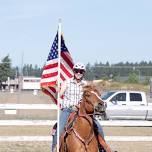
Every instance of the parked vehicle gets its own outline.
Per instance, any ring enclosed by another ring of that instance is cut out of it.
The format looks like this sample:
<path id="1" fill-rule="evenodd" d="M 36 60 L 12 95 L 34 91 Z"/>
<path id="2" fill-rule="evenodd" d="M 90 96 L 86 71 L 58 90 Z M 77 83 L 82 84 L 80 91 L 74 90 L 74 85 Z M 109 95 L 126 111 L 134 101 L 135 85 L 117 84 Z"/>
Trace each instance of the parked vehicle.
<path id="1" fill-rule="evenodd" d="M 106 119 L 139 119 L 148 120 L 152 120 L 152 103 L 148 103 L 147 100 L 145 92 L 139 91 L 119 90 L 121 91 L 109 91 L 103 94 L 101 98 L 105 102 L 107 106 L 106 111 Z"/>

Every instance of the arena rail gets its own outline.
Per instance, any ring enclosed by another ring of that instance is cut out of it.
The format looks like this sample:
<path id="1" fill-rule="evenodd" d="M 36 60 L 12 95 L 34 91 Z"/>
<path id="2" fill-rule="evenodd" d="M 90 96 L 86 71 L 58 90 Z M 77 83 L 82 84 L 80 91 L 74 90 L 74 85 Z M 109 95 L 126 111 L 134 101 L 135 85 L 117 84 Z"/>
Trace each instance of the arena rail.
<path id="1" fill-rule="evenodd" d="M 51 136 L 0 136 L 0 142 L 12 142 L 25 141 L 29 141 L 27 142 L 32 141 L 52 141 L 52 140 Z M 151 142 L 152 140 L 152 136 L 105 136 L 105 140 L 108 141 L 117 141 L 122 142 L 120 141 L 125 142 L 123 141 L 127 142 L 125 141 L 130 142 Z"/>
<path id="2" fill-rule="evenodd" d="M 152 121 L 141 120 L 137 121 L 139 120 L 103 120 L 99 120 L 99 123 L 104 127 L 112 127 L 110 126 L 115 127 L 152 127 Z M 10 126 L 31 126 L 29 125 L 35 126 L 39 125 L 46 126 L 44 125 L 53 126 L 55 124 L 56 120 L 0 120 L 0 126 L 7 126 L 5 125 Z"/>

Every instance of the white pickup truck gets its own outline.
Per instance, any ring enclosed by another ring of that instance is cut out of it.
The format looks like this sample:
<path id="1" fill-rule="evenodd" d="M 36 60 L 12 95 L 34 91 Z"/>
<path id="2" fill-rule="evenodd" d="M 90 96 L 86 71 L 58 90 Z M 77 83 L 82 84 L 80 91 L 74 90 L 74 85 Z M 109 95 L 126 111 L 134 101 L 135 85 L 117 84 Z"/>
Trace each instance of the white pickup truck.
<path id="1" fill-rule="evenodd" d="M 104 93 L 101 97 L 104 102 L 106 102 L 107 107 L 106 110 L 106 119 L 137 119 L 148 120 L 152 120 L 152 103 L 148 103 L 147 101 L 145 92 L 137 91 L 121 90 L 119 91 L 109 91 Z"/>

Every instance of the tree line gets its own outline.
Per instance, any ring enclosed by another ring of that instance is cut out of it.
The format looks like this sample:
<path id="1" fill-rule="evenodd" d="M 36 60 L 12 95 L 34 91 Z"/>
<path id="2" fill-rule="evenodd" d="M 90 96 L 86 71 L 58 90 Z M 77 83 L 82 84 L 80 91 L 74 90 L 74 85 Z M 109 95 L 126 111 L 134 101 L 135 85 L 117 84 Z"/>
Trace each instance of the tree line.
<path id="1" fill-rule="evenodd" d="M 87 74 L 87 78 L 90 79 L 100 79 L 101 77 L 104 78 L 113 78 L 127 76 L 131 73 L 134 73 L 141 76 L 152 76 L 152 61 L 147 62 L 145 61 L 140 61 L 142 62 L 138 63 L 121 62 L 114 64 L 110 65 L 109 62 L 105 63 L 106 64 L 99 62 L 101 63 L 95 63 L 94 65 L 90 65 L 89 62 L 86 67 L 88 72 Z"/>
<path id="2" fill-rule="evenodd" d="M 111 65 L 109 62 L 104 63 L 100 62 L 99 63 L 97 62 L 92 65 L 89 62 L 86 66 L 86 73 L 85 77 L 87 80 L 104 79 L 112 79 L 117 81 L 121 81 L 121 77 L 122 78 L 126 77 L 128 79 L 124 81 L 126 81 L 137 82 L 144 77 L 145 80 L 143 81 L 149 81 L 149 80 L 152 75 L 152 61 L 146 62 L 148 61 L 143 61 L 134 63 L 126 62 L 121 62 L 114 64 Z M 41 77 L 42 71 L 43 71 L 43 67 L 38 67 L 38 65 L 26 64 L 24 64 L 22 68 L 18 67 L 19 66 L 13 67 L 12 68 L 12 63 L 10 58 L 9 55 L 6 55 L 2 60 L 0 64 L 0 81 L 6 81 L 9 76 L 12 80 L 13 79 L 21 75 L 26 76 L 30 76 Z"/>
<path id="3" fill-rule="evenodd" d="M 37 65 L 33 66 L 32 64 L 24 64 L 23 67 L 19 67 L 19 66 L 14 67 L 12 66 L 12 62 L 9 56 L 10 55 L 8 55 L 4 57 L 0 63 L 0 80 L 1 82 L 6 81 L 9 76 L 12 79 L 18 78 L 20 76 L 29 76 L 40 77 L 42 72 L 42 67 L 38 67 Z"/>

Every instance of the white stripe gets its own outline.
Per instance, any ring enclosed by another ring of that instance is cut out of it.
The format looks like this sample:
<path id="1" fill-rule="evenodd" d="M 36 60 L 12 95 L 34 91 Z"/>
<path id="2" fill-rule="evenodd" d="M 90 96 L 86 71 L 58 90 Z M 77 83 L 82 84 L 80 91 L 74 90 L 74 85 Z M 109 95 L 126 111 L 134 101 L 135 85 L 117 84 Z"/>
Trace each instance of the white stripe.
<path id="1" fill-rule="evenodd" d="M 68 74 L 67 76 L 63 70 L 61 70 L 61 73 L 66 80 L 69 79 Z"/>
<path id="2" fill-rule="evenodd" d="M 56 98 L 57 94 L 52 91 L 48 86 L 47 89 L 53 96 L 54 97 Z"/>
<path id="3" fill-rule="evenodd" d="M 0 136 L 0 142 L 10 142 L 25 141 L 52 141 L 52 137 L 51 135 L 49 136 Z M 151 142 L 152 140 L 152 136 L 105 136 L 105 140 L 108 141 L 112 141 L 127 142 Z"/>
<path id="4" fill-rule="evenodd" d="M 48 61 L 47 60 L 45 66 L 56 63 L 58 63 L 58 58 L 57 59 L 53 59 Z"/>
<path id="5" fill-rule="evenodd" d="M 62 58 L 62 63 L 65 69 L 72 75 L 73 75 L 73 71 L 72 70 L 64 60 Z M 66 74 L 65 73 L 61 68 L 61 72 L 63 76 L 66 80 L 69 79 L 68 75 Z"/>
<path id="6" fill-rule="evenodd" d="M 53 102 L 56 102 L 56 100 L 54 100 L 54 98 L 57 99 L 57 94 L 52 91 L 49 87 L 44 88 L 50 93 L 50 95 L 54 96 L 52 97 L 51 97 Z"/>
<path id="7" fill-rule="evenodd" d="M 56 81 L 57 80 L 57 76 L 56 76 L 49 78 L 45 78 L 41 79 L 41 83 L 50 82 Z"/>
<path id="8" fill-rule="evenodd" d="M 44 82 L 52 82 L 52 81 L 56 81 L 57 78 L 57 76 L 51 77 L 51 78 L 43 78 L 43 79 L 41 79 L 41 83 L 44 83 Z M 67 74 L 65 74 L 65 72 L 63 70 L 61 70 L 61 73 L 66 80 L 69 79 L 68 75 Z M 52 70 L 54 72 L 56 71 L 57 72 L 57 68 L 55 68 L 55 70 Z M 68 70 L 71 75 L 73 75 L 72 72 Z M 46 73 L 47 74 L 47 72 Z M 49 71 L 49 70 L 48 71 Z M 51 71 L 51 70 L 50 70 Z"/>
<path id="9" fill-rule="evenodd" d="M 43 71 L 42 75 L 53 73 L 58 71 L 58 68 L 56 66 L 55 68 L 47 69 Z"/>
<path id="10" fill-rule="evenodd" d="M 64 65 L 63 65 L 66 70 L 72 75 L 73 75 L 73 70 L 70 68 L 69 68 Z M 62 71 L 64 72 L 63 69 Z"/>
<path id="11" fill-rule="evenodd" d="M 68 64 L 64 59 L 65 58 L 61 57 L 61 63 L 66 67 L 69 69 L 71 69 L 71 68 Z"/>

